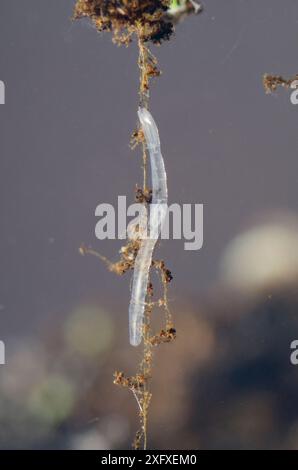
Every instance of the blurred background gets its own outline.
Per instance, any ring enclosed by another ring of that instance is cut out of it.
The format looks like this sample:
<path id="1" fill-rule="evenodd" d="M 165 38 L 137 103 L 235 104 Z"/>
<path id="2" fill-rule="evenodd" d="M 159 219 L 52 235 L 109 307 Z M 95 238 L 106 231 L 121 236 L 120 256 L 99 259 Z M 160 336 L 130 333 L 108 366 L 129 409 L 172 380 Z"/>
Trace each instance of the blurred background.
<path id="1" fill-rule="evenodd" d="M 170 203 L 204 203 L 204 248 L 198 252 L 184 251 L 183 241 L 162 241 L 157 255 L 164 258 L 174 277 L 168 294 L 177 332 L 177 342 L 157 348 L 154 362 L 153 397 L 149 423 L 149 447 L 161 449 L 257 449 L 298 448 L 298 368 L 290 363 L 290 343 L 298 337 L 298 158 L 297 107 L 291 104 L 289 91 L 283 90 L 269 97 L 263 92 L 262 75 L 267 72 L 291 77 L 298 72 L 298 3 L 291 0 L 228 0 L 204 0 L 205 13 L 189 18 L 177 27 L 175 38 L 161 47 L 153 47 L 164 75 L 152 86 L 151 110 L 159 126 L 168 176 Z M 6 345 L 6 365 L 0 366 L 0 448 L 122 449 L 130 446 L 138 423 L 136 404 L 131 393 L 112 384 L 115 369 L 133 374 L 143 351 L 128 346 L 128 308 L 131 274 L 117 279 L 96 258 L 79 256 L 78 249 L 83 242 L 116 261 L 121 242 L 111 240 L 99 242 L 94 235 L 96 205 L 103 202 L 116 204 L 118 195 L 127 195 L 133 200 L 135 184 L 142 182 L 140 153 L 129 150 L 129 137 L 136 125 L 138 75 L 136 46 L 118 48 L 112 44 L 110 34 L 100 35 L 85 21 L 71 22 L 74 0 L 0 0 L 0 78 L 6 84 L 6 104 L 0 107 L 0 201 L 1 229 L 0 338 Z"/>

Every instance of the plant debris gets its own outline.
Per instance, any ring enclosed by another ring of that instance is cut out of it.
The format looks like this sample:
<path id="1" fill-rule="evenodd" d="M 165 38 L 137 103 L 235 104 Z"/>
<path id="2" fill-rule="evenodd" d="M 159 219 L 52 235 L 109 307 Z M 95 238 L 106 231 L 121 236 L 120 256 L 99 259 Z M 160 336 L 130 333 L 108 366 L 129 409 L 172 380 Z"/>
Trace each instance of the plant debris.
<path id="1" fill-rule="evenodd" d="M 170 6 L 171 0 L 77 0 L 74 13 L 74 18 L 77 19 L 84 17 L 89 17 L 96 27 L 98 31 L 109 31 L 113 33 L 113 39 L 115 43 L 128 45 L 131 41 L 134 34 L 137 34 L 145 42 L 149 41 L 159 44 L 163 41 L 169 39 L 173 32 L 173 24 L 165 18 L 165 14 Z"/>
<path id="2" fill-rule="evenodd" d="M 279 75 L 275 75 L 265 74 L 263 77 L 263 83 L 266 93 L 269 94 L 277 90 L 278 87 L 290 88 L 292 84 L 295 80 L 298 80 L 298 74 L 293 78 L 289 79 L 285 79 L 285 78 Z"/>

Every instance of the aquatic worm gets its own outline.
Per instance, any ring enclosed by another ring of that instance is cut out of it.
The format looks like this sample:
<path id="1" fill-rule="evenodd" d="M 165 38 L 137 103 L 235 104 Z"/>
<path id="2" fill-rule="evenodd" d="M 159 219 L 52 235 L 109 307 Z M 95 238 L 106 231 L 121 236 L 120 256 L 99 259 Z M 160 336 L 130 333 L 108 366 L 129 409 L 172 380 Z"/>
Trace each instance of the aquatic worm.
<path id="1" fill-rule="evenodd" d="M 152 183 L 152 202 L 150 205 L 149 237 L 143 237 L 141 243 L 135 262 L 132 287 L 131 297 L 129 309 L 129 323 L 130 345 L 137 346 L 141 343 L 143 334 L 143 323 L 149 275 L 152 259 L 154 249 L 167 213 L 167 181 L 164 163 L 161 152 L 159 135 L 157 126 L 152 116 L 148 110 L 144 108 L 139 108 L 138 115 L 144 134 L 148 151 L 150 156 L 151 175 Z"/>

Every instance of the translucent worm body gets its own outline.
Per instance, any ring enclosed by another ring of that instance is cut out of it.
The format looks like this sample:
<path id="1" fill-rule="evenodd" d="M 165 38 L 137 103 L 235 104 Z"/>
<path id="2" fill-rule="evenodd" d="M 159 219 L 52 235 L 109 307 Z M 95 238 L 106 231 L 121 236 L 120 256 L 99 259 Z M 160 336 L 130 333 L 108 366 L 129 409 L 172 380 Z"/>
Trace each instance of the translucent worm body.
<path id="1" fill-rule="evenodd" d="M 129 309 L 129 321 L 130 345 L 137 346 L 142 342 L 143 328 L 143 323 L 150 267 L 152 262 L 152 258 L 155 245 L 160 233 L 162 225 L 167 213 L 167 184 L 165 168 L 163 158 L 161 153 L 158 129 L 154 120 L 149 111 L 144 108 L 139 108 L 138 115 L 145 137 L 150 157 L 151 174 L 152 182 L 152 202 L 150 206 L 150 226 L 149 237 L 142 239 L 140 248 L 137 256 L 135 262 L 131 297 Z"/>

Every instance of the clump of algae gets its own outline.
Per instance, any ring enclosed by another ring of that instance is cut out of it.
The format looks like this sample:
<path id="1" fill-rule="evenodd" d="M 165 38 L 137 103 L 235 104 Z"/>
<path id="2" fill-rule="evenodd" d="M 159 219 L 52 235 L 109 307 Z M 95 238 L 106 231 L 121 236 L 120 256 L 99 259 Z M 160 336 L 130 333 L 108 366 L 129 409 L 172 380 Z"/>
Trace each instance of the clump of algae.
<path id="1" fill-rule="evenodd" d="M 171 0 L 78 0 L 75 9 L 74 18 L 89 17 L 95 25 L 98 31 L 109 31 L 113 33 L 113 41 L 119 44 L 129 44 L 134 34 L 141 38 L 144 42 L 152 41 L 154 43 L 160 43 L 164 40 L 168 40 L 173 32 L 173 24 L 165 19 L 165 13 L 169 8 Z"/>

